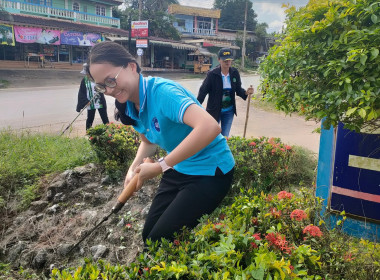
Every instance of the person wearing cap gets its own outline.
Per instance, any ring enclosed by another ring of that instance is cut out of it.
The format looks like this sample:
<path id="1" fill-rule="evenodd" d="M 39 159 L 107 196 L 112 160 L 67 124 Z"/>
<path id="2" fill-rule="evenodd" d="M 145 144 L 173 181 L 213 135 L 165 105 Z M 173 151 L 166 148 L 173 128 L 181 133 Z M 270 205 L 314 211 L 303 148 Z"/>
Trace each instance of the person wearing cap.
<path id="1" fill-rule="evenodd" d="M 77 104 L 76 111 L 79 112 L 87 106 L 86 130 L 92 127 L 93 122 L 95 117 L 96 110 L 98 110 L 103 123 L 104 124 L 110 123 L 109 122 L 107 111 L 107 106 L 105 98 L 103 93 L 96 93 L 95 88 L 94 90 L 95 84 L 86 76 L 82 79 L 78 93 L 78 100 Z M 86 74 L 86 70 L 85 69 L 87 65 L 83 64 L 83 70 L 79 73 Z M 97 96 L 94 97 L 95 93 Z"/>
<path id="2" fill-rule="evenodd" d="M 234 116 L 237 115 L 236 110 L 235 94 L 246 100 L 248 95 L 253 93 L 253 89 L 251 86 L 247 91 L 242 88 L 240 75 L 237 69 L 231 66 L 233 59 L 232 50 L 228 48 L 221 48 L 218 54 L 218 60 L 220 65 L 208 72 L 208 73 L 199 90 L 197 99 L 202 104 L 208 94 L 208 98 L 206 110 L 214 119 L 220 123 L 223 136 L 228 137 L 230 132 Z"/>

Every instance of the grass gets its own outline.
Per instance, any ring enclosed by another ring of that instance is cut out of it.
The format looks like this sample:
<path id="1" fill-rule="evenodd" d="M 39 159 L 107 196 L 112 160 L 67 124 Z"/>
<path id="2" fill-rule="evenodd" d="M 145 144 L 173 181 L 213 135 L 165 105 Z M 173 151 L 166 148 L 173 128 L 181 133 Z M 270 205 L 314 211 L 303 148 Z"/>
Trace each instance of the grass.
<path id="1" fill-rule="evenodd" d="M 9 86 L 10 82 L 6 80 L 0 80 L 0 88 L 7 88 Z"/>
<path id="2" fill-rule="evenodd" d="M 38 181 L 41 176 L 57 172 L 63 172 L 64 170 L 96 161 L 96 156 L 89 143 L 85 138 L 70 138 L 57 136 L 53 136 L 46 134 L 33 134 L 29 132 L 24 132 L 17 134 L 9 130 L 0 130 L 0 205 L 6 203 L 5 195 L 8 197 L 18 197 L 21 201 L 20 205 L 26 208 L 35 197 L 38 190 Z"/>

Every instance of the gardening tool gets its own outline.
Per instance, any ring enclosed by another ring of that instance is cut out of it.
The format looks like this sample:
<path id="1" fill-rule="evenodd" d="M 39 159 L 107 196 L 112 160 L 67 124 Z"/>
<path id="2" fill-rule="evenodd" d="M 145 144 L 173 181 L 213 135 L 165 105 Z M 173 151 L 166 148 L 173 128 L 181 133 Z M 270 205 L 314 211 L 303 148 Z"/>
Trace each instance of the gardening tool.
<path id="1" fill-rule="evenodd" d="M 61 132 L 60 136 L 62 136 L 72 125 L 76 120 L 82 113 L 91 103 L 94 99 L 99 97 L 99 94 L 96 92 L 92 98 L 90 100 L 79 113 L 69 125 Z"/>
<path id="2" fill-rule="evenodd" d="M 80 243 L 85 239 L 103 223 L 108 220 L 108 219 L 111 215 L 115 214 L 124 206 L 127 201 L 132 195 L 136 189 L 137 184 L 138 180 L 138 174 L 136 174 L 127 185 L 119 196 L 116 203 L 111 210 L 111 212 L 106 216 L 94 227 L 80 240 L 69 250 L 68 255 L 76 248 L 77 248 Z M 144 163 L 152 163 L 154 162 L 151 158 L 146 158 L 145 160 L 144 158 Z"/>
<path id="3" fill-rule="evenodd" d="M 246 115 L 244 130 L 243 134 L 243 138 L 245 138 L 247 126 L 249 115 L 249 110 L 250 106 L 251 94 L 253 93 L 249 93 L 248 98 L 247 104 Z M 251 84 L 250 87 L 251 88 L 253 89 L 253 87 Z"/>

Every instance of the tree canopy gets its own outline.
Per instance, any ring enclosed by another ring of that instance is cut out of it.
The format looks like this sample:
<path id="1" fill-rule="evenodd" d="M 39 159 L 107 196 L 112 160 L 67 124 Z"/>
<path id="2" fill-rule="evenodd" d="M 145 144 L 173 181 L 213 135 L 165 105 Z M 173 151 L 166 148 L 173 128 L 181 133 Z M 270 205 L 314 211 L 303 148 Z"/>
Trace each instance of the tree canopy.
<path id="1" fill-rule="evenodd" d="M 287 10 L 287 27 L 278 45 L 271 49 L 267 58 L 261 65 L 260 70 L 262 77 L 262 88 L 266 87 L 266 97 L 275 103 L 278 108 L 288 113 L 295 112 L 301 112 L 309 119 L 320 120 L 324 118 L 325 127 L 335 126 L 342 121 L 348 129 L 359 130 L 366 127 L 379 128 L 380 104 L 380 58 L 379 54 L 380 38 L 380 2 L 376 0 L 310 0 L 306 7 L 299 8 L 291 7 Z"/>
<path id="2" fill-rule="evenodd" d="M 169 5 L 172 4 L 178 3 L 177 0 L 141 0 L 142 5 L 141 10 L 141 20 L 149 20 L 149 36 L 153 36 L 165 38 L 178 40 L 180 37 L 179 33 L 173 25 L 175 18 L 166 12 Z M 122 29 L 129 30 L 130 28 L 130 22 L 133 21 L 139 20 L 139 0 L 125 0 L 125 9 L 123 10 L 116 8 L 113 9 L 113 16 L 120 18 L 120 24 Z"/>
<path id="3" fill-rule="evenodd" d="M 246 3 L 248 4 L 247 15 L 247 21 L 246 30 L 250 31 L 254 31 L 257 23 L 256 18 L 257 16 L 252 8 L 252 2 L 245 0 L 215 0 L 214 4 L 214 8 L 221 9 L 221 17 L 219 21 L 219 27 L 222 28 L 236 30 L 243 30 L 244 28 L 245 11 Z"/>

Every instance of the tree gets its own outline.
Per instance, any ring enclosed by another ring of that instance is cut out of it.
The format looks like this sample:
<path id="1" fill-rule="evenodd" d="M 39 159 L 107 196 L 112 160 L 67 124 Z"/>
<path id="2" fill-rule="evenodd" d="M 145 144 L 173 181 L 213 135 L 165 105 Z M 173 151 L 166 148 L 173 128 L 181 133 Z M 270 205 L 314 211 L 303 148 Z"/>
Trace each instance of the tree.
<path id="1" fill-rule="evenodd" d="M 320 120 L 324 118 L 325 127 L 335 126 L 342 121 L 348 129 L 357 130 L 364 128 L 379 128 L 380 104 L 380 58 L 379 54 L 380 38 L 380 5 L 378 0 L 310 0 L 307 6 L 299 9 L 292 7 L 287 10 L 287 27 L 281 41 L 271 49 L 267 58 L 260 66 L 260 71 L 263 79 L 261 87 L 266 89 L 266 97 L 270 100 L 275 102 L 277 108 L 287 113 L 296 112 L 301 112 L 309 119 Z"/>
<path id="2" fill-rule="evenodd" d="M 247 22 L 247 31 L 254 31 L 257 23 L 256 18 L 257 16 L 252 8 L 252 2 L 248 0 L 215 0 L 214 4 L 214 8 L 221 9 L 221 17 L 219 21 L 219 27 L 222 28 L 236 30 L 243 30 L 244 26 L 244 17 L 246 2 L 248 1 Z"/>
<path id="3" fill-rule="evenodd" d="M 153 36 L 176 40 L 180 39 L 180 35 L 176 29 L 173 25 L 175 18 L 166 12 L 169 5 L 172 4 L 177 3 L 177 0 L 141 0 L 142 7 L 141 8 L 141 20 L 149 20 L 149 36 Z M 122 29 L 129 30 L 130 28 L 130 22 L 133 21 L 139 20 L 139 0 L 127 0 L 125 3 L 126 8 L 123 10 L 116 8 L 113 9 L 113 16 L 120 18 L 120 24 Z"/>

